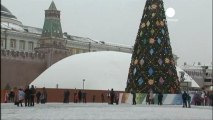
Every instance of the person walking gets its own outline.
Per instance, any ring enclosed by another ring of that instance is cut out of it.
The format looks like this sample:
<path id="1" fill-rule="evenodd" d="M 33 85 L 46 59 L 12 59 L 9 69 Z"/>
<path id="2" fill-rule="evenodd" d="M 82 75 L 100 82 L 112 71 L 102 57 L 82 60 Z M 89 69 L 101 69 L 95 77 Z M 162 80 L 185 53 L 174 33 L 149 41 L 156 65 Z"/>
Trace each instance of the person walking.
<path id="1" fill-rule="evenodd" d="M 188 108 L 192 107 L 191 106 L 191 97 L 188 93 L 187 96 L 187 98 Z"/>
<path id="2" fill-rule="evenodd" d="M 115 102 L 117 106 L 119 103 L 119 93 L 117 93 L 119 92 L 115 93 Z"/>
<path id="3" fill-rule="evenodd" d="M 31 84 L 30 93 L 30 106 L 34 106 L 34 100 L 36 91 L 33 84 L 32 86 Z"/>
<path id="4" fill-rule="evenodd" d="M 107 101 L 109 105 L 110 103 L 110 90 L 108 88 L 107 93 Z"/>
<path id="5" fill-rule="evenodd" d="M 4 103 L 7 103 L 8 101 L 9 95 L 7 91 L 6 90 L 4 97 Z"/>
<path id="6" fill-rule="evenodd" d="M 149 99 L 150 95 L 148 91 L 146 98 L 146 104 L 150 104 L 150 103 Z"/>
<path id="7" fill-rule="evenodd" d="M 67 97 L 67 101 L 65 102 L 69 103 L 70 92 L 71 91 L 67 90 L 67 96 L 66 94 Z"/>
<path id="8" fill-rule="evenodd" d="M 82 93 L 83 99 L 83 103 L 86 103 L 87 102 L 86 97 L 87 97 L 87 93 L 85 91 Z"/>
<path id="9" fill-rule="evenodd" d="M 36 94 L 37 101 L 36 99 L 37 104 L 41 103 L 40 102 L 41 92 L 39 90 Z"/>
<path id="10" fill-rule="evenodd" d="M 18 102 L 17 106 L 19 107 L 19 104 L 21 104 L 21 108 L 23 106 L 22 103 L 25 97 L 25 95 L 24 91 L 20 88 L 18 91 Z"/>
<path id="11" fill-rule="evenodd" d="M 183 106 L 183 107 L 187 107 L 187 94 L 185 90 L 183 94 L 182 93 Z"/>
<path id="12" fill-rule="evenodd" d="M 154 95 L 152 89 L 149 93 L 149 104 L 154 104 L 154 99 L 153 101 Z"/>
<path id="13" fill-rule="evenodd" d="M 136 92 L 134 90 L 131 92 L 133 96 L 132 103 L 133 101 L 132 105 L 136 105 L 136 99 L 135 101 L 136 97 Z"/>
<path id="14" fill-rule="evenodd" d="M 163 94 L 160 92 L 159 91 L 158 98 L 158 105 L 162 105 Z"/>
<path id="15" fill-rule="evenodd" d="M 25 107 L 28 106 L 30 106 L 30 91 L 29 86 L 27 86 L 24 91 L 25 93 Z"/>
<path id="16" fill-rule="evenodd" d="M 78 93 L 78 98 L 79 102 L 82 102 L 82 93 L 80 89 Z"/>
<path id="17" fill-rule="evenodd" d="M 66 103 L 66 101 L 67 97 L 66 99 L 67 95 L 66 97 L 67 92 L 65 90 L 64 93 L 64 98 L 63 103 Z"/>
<path id="18" fill-rule="evenodd" d="M 44 86 L 42 91 L 41 98 L 41 104 L 45 104 L 47 101 L 47 92 Z"/>
<path id="19" fill-rule="evenodd" d="M 113 87 L 110 92 L 110 104 L 113 104 L 114 100 L 115 94 L 113 90 Z"/>
<path id="20" fill-rule="evenodd" d="M 78 101 L 78 97 L 77 90 L 74 94 L 74 103 L 77 103 Z"/>
<path id="21" fill-rule="evenodd" d="M 9 100 L 10 102 L 14 102 L 15 93 L 14 93 L 13 89 L 12 89 L 9 94 Z"/>
<path id="22" fill-rule="evenodd" d="M 64 93 L 64 101 L 62 102 L 66 103 L 69 103 L 69 98 L 70 94 L 69 90 L 65 90 Z"/>

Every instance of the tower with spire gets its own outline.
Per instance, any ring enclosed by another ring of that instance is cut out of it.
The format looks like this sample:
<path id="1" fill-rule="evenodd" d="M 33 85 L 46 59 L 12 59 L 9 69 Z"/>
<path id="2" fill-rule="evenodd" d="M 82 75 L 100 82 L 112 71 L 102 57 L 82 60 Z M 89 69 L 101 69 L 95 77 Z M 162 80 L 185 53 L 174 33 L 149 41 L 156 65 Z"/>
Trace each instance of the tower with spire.
<path id="1" fill-rule="evenodd" d="M 60 11 L 58 10 L 57 9 L 53 0 L 48 10 L 45 10 L 45 19 L 44 23 L 41 37 L 39 41 L 39 48 L 38 46 L 35 50 L 38 52 L 41 52 L 46 54 L 47 63 L 47 67 L 51 66 L 51 65 L 67 56 L 68 55 L 68 51 L 66 48 L 66 42 L 63 36 L 60 19 Z"/>
<path id="2" fill-rule="evenodd" d="M 156 93 L 158 92 L 169 93 L 176 93 L 180 92 L 179 83 L 178 76 L 177 78 L 177 73 L 170 43 L 169 33 L 168 31 L 166 18 L 163 4 L 163 0 L 147 0 L 145 6 L 144 11 L 139 28 L 135 43 L 128 74 L 127 84 L 126 91 L 129 92 L 133 91 L 145 93 L 152 91 Z"/>

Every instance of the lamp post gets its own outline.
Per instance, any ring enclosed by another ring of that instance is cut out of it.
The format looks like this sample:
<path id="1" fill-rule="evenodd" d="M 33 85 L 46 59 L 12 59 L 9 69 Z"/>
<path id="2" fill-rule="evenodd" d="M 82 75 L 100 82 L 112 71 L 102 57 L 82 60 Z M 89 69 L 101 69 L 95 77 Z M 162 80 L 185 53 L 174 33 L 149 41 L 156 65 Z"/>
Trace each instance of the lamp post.
<path id="1" fill-rule="evenodd" d="M 83 91 L 84 89 L 84 85 L 85 79 L 83 79 Z"/>

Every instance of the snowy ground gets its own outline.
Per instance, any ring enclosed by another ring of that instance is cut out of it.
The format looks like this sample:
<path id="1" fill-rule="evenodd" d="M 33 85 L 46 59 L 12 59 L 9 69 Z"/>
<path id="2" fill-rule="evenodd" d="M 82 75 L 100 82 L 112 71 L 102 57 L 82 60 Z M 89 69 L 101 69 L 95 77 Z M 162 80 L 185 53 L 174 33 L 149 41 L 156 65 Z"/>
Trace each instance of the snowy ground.
<path id="1" fill-rule="evenodd" d="M 192 108 L 184 108 L 180 105 L 165 105 L 161 106 L 155 105 L 137 105 L 135 106 L 127 104 L 113 105 L 93 103 L 85 103 L 87 104 L 80 103 L 76 104 L 72 103 L 67 104 L 59 103 L 48 103 L 44 105 L 36 104 L 35 107 L 18 107 L 10 103 L 2 103 L 1 106 L 1 119 L 4 120 L 85 120 L 83 119 L 90 120 L 144 120 L 142 119 L 149 120 L 212 120 L 212 107 L 208 106 L 192 106 Z"/>

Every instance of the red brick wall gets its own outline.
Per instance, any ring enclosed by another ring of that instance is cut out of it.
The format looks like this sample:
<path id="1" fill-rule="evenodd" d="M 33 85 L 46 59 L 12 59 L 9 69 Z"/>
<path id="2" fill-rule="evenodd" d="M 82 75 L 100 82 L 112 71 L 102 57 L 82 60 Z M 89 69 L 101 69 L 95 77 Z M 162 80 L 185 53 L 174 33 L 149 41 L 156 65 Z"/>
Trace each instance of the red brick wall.
<path id="1" fill-rule="evenodd" d="M 74 92 L 77 90 L 73 89 L 59 89 L 53 88 L 55 89 L 46 88 L 47 94 L 48 94 L 47 97 L 47 102 L 63 102 L 64 96 L 64 92 L 65 90 L 69 90 L 70 92 L 69 101 L 72 102 L 74 101 Z M 96 97 L 96 101 L 94 102 L 101 102 L 101 94 L 104 93 L 105 102 L 107 102 L 107 95 L 108 91 L 100 90 L 86 90 L 84 91 L 88 94 L 86 96 L 87 102 L 93 102 L 93 95 L 97 96 Z M 5 102 L 4 101 L 4 98 L 6 90 L 1 90 L 1 103 Z M 38 88 L 37 87 L 36 91 L 41 91 L 42 93 L 42 89 Z M 116 91 L 117 93 L 121 93 L 123 91 Z"/>
<path id="2" fill-rule="evenodd" d="M 25 59 L 24 60 L 12 58 L 8 58 L 4 57 L 6 58 L 1 58 L 1 89 L 4 89 L 7 83 L 9 84 L 11 88 L 16 87 L 24 87 L 25 85 L 30 83 L 43 72 L 46 68 L 46 64 L 44 61 Z"/>

